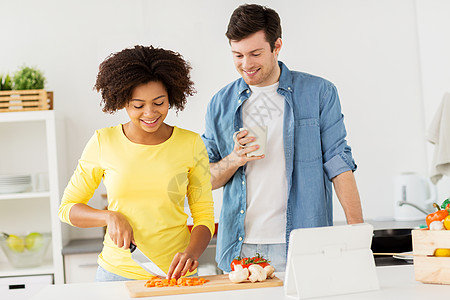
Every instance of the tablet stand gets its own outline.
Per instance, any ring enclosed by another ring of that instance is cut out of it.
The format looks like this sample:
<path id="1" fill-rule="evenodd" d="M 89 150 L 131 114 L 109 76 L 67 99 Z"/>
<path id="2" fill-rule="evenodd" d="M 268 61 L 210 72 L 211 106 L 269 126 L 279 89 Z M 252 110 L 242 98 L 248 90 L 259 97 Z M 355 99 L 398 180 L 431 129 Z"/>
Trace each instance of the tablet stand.
<path id="1" fill-rule="evenodd" d="M 379 285 L 373 255 L 370 247 L 373 234 L 373 226 L 369 224 L 358 224 L 354 225 L 348 225 L 316 228 L 298 229 L 292 231 L 290 237 L 285 282 L 285 295 L 291 298 L 300 299 L 361 292 L 379 289 Z"/>

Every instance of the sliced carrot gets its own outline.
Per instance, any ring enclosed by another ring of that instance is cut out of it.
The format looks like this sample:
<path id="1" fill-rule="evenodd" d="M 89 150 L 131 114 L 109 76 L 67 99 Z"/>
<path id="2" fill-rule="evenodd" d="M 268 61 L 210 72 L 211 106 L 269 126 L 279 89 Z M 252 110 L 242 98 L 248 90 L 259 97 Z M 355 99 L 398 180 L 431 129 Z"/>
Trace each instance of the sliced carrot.
<path id="1" fill-rule="evenodd" d="M 169 279 L 160 279 L 162 278 L 152 276 L 144 285 L 146 287 L 158 287 L 179 286 L 193 286 L 202 285 L 210 280 L 200 277 L 184 277 L 177 279 L 173 278 Z"/>

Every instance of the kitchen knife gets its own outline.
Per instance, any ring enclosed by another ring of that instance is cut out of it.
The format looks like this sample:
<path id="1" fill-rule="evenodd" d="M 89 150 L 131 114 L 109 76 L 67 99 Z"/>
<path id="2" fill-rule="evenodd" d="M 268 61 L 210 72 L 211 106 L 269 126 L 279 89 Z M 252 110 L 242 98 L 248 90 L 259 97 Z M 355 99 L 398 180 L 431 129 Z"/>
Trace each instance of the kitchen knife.
<path id="1" fill-rule="evenodd" d="M 137 246 L 132 243 L 130 245 L 130 250 L 132 259 L 139 265 L 144 269 L 151 274 L 155 276 L 164 277 L 164 278 L 168 275 L 165 273 L 153 262 L 141 251 L 137 248 Z"/>

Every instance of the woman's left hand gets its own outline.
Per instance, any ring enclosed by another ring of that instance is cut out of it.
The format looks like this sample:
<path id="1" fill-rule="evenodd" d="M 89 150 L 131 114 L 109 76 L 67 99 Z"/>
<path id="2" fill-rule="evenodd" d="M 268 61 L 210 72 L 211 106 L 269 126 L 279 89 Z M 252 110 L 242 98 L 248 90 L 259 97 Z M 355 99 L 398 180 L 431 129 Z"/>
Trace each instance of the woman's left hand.
<path id="1" fill-rule="evenodd" d="M 170 266 L 168 271 L 167 276 L 168 279 L 172 278 L 176 278 L 177 279 L 182 276 L 184 276 L 189 272 L 187 271 L 192 272 L 197 268 L 199 264 L 197 259 L 190 253 L 186 251 L 184 252 L 180 252 L 175 255 Z"/>
<path id="2" fill-rule="evenodd" d="M 211 233 L 209 229 L 204 225 L 200 225 L 193 228 L 189 244 L 186 249 L 182 252 L 178 252 L 174 257 L 167 273 L 167 279 L 174 278 L 178 279 L 179 277 L 184 276 L 189 272 L 193 272 L 197 268 L 199 264 L 197 260 L 201 255 L 208 245 L 211 238 Z"/>

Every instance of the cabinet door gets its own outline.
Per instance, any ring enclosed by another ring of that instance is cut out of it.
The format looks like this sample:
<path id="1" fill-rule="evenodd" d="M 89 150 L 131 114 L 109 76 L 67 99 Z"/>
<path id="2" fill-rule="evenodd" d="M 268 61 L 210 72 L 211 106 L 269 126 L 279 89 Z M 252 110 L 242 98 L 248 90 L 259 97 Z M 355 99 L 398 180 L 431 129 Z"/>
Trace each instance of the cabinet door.
<path id="1" fill-rule="evenodd" d="M 94 282 L 97 269 L 98 265 L 97 263 L 98 253 L 87 253 L 85 254 L 72 254 L 64 256 L 65 276 L 65 283 L 79 283 Z"/>
<path id="2" fill-rule="evenodd" d="M 13 300 L 20 299 L 29 299 L 38 292 L 45 287 L 53 283 L 53 275 L 41 275 L 37 276 L 28 276 L 6 277 L 0 278 L 0 291 L 1 299 L 9 299 Z"/>

